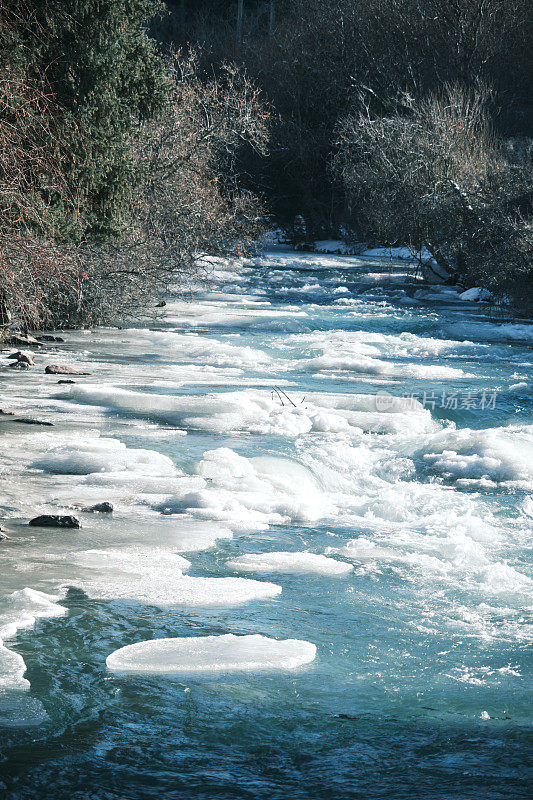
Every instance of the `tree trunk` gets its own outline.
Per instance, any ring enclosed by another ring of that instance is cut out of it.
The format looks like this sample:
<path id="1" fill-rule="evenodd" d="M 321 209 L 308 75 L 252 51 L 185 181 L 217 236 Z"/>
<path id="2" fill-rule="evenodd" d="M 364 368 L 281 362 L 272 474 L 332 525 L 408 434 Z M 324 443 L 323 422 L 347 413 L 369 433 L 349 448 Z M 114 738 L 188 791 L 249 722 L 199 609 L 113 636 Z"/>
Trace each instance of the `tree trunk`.
<path id="1" fill-rule="evenodd" d="M 274 32 L 275 20 L 275 5 L 274 0 L 270 0 L 269 7 L 269 36 L 272 37 Z"/>
<path id="2" fill-rule="evenodd" d="M 237 18 L 236 39 L 237 49 L 239 50 L 241 46 L 242 42 L 243 18 L 243 0 L 238 0 L 237 5 Z"/>

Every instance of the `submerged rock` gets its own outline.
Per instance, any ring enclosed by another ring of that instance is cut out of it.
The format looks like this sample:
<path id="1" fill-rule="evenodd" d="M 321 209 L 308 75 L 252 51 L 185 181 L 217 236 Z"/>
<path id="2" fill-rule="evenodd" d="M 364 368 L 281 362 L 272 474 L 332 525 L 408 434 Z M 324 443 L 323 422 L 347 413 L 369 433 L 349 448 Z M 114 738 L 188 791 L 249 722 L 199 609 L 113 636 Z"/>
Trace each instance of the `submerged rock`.
<path id="1" fill-rule="evenodd" d="M 43 345 L 36 338 L 28 334 L 13 333 L 8 337 L 4 340 L 6 344 L 19 346 L 30 345 L 34 347 L 40 347 Z"/>
<path id="2" fill-rule="evenodd" d="M 56 342 L 61 343 L 65 342 L 65 339 L 59 336 L 52 335 L 48 334 L 43 334 L 38 337 L 38 341 L 47 343 L 50 342 Z"/>
<path id="3" fill-rule="evenodd" d="M 71 528 L 75 528 L 77 529 L 81 527 L 79 520 L 75 517 L 71 515 L 42 515 L 32 519 L 29 523 L 30 526 L 43 527 Z"/>
<path id="4" fill-rule="evenodd" d="M 63 379 L 56 382 L 59 384 L 73 384 L 77 383 L 73 380 L 69 379 Z"/>
<path id="5" fill-rule="evenodd" d="M 8 366 L 13 369 L 23 370 L 27 370 L 30 368 L 30 364 L 26 362 L 22 361 L 14 361 Z"/>
<path id="6" fill-rule="evenodd" d="M 67 365 L 61 364 L 53 364 L 46 366 L 45 371 L 48 374 L 62 374 L 87 375 L 91 375 L 92 373 L 77 370 Z"/>
<path id="7" fill-rule="evenodd" d="M 13 360 L 31 365 L 35 364 L 32 354 L 19 350 L 14 352 L 7 356 L 8 359 Z"/>
<path id="8" fill-rule="evenodd" d="M 16 418 L 10 421 L 15 423 L 31 425 L 48 426 L 54 426 L 53 422 L 34 419 L 32 418 L 26 418 L 20 417 L 22 418 Z"/>
<path id="9" fill-rule="evenodd" d="M 114 509 L 112 503 L 105 501 L 88 507 L 83 508 L 82 510 L 87 513 L 112 513 Z"/>

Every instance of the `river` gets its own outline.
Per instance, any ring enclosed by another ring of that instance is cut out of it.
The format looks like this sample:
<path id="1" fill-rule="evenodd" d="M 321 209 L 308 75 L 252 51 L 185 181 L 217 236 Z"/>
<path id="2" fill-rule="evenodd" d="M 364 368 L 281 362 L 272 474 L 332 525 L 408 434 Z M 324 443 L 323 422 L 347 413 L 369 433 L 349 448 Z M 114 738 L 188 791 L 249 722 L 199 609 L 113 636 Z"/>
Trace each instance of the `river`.
<path id="1" fill-rule="evenodd" d="M 0 542 L 0 794 L 5 800 L 73 800 L 387 798 L 450 800 L 527 798 L 527 745 L 531 719 L 528 697 L 533 582 L 528 561 L 533 523 L 532 324 L 491 321 L 476 303 L 461 302 L 452 290 L 406 291 L 406 266 L 400 261 L 287 252 L 280 247 L 251 261 L 212 261 L 212 273 L 192 297 L 170 301 L 153 317 L 127 327 L 68 332 L 35 355 L 36 366 L 26 371 L 10 370 L 0 358 L 0 406 L 55 426 L 21 425 L 1 416 L 0 490 L 8 539 Z M 29 519 L 45 513 L 76 514 L 80 530 L 28 527 Z M 79 376 L 44 375 L 43 365 L 60 362 L 92 374 Z M 176 638 L 178 650 L 162 653 L 151 641 Z M 104 501 L 113 504 L 113 514 L 82 511 Z M 207 653 L 197 649 L 196 637 L 211 637 Z"/>

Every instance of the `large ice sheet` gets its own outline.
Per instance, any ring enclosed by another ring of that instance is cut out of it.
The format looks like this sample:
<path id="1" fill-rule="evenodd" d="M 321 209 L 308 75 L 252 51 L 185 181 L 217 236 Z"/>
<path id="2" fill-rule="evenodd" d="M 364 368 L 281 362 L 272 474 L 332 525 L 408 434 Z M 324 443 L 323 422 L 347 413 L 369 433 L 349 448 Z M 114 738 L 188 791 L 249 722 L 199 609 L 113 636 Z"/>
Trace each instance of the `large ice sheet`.
<path id="1" fill-rule="evenodd" d="M 76 575 L 75 585 L 80 587 L 91 597 L 99 599 L 118 599 L 123 598 L 165 607 L 176 605 L 193 606 L 231 606 L 257 599 L 268 599 L 281 594 L 281 587 L 273 583 L 242 578 L 214 578 L 185 576 L 182 571 L 190 567 L 190 562 L 178 555 L 157 547 L 126 547 L 122 549 L 83 551 L 67 558 L 70 562 L 85 569 Z"/>
<path id="2" fill-rule="evenodd" d="M 246 671 L 252 672 L 266 670 L 293 670 L 313 661 L 316 655 L 316 646 L 310 642 L 292 639 L 278 641 L 261 635 L 242 635 L 227 634 L 218 636 L 193 637 L 151 640 L 129 645 L 115 651 L 106 658 L 106 665 L 111 671 L 125 673 L 169 674 Z"/>
<path id="3" fill-rule="evenodd" d="M 400 397 L 386 409 L 380 408 L 375 395 L 323 395 L 316 393 L 295 393 L 288 389 L 286 396 L 271 389 L 219 392 L 211 391 L 207 394 L 175 396 L 123 389 L 108 385 L 73 387 L 61 396 L 81 403 L 99 405 L 131 415 L 180 427 L 185 430 L 213 433 L 243 432 L 266 435 L 276 435 L 294 438 L 309 432 L 345 432 L 357 435 L 360 429 L 382 432 L 391 432 L 415 425 L 422 432 L 431 427 L 431 413 L 415 401 L 402 404 Z M 356 357 L 352 354 L 325 360 L 309 359 L 302 362 L 305 369 L 349 369 L 354 357 L 365 374 L 392 375 L 388 363 L 364 356 Z M 411 366 L 414 377 L 448 378 L 462 376 L 462 372 L 452 367 L 437 367 L 416 364 Z M 121 465 L 121 456 L 135 463 L 135 452 L 117 453 L 113 452 L 113 456 L 99 455 L 104 471 L 114 460 Z M 43 468 L 67 469 L 72 461 L 46 458 Z M 159 466 L 165 462 L 154 462 Z"/>

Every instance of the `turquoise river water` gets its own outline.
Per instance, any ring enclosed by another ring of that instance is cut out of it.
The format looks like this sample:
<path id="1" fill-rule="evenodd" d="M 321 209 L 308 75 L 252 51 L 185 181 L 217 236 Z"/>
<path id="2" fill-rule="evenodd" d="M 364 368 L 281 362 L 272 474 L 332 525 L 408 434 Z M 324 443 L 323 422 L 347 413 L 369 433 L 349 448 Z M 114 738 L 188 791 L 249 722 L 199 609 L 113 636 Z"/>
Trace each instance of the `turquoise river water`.
<path id="1" fill-rule="evenodd" d="M 461 301 L 452 289 L 407 291 L 404 262 L 290 252 L 278 248 L 252 261 L 213 261 L 210 280 L 189 300 L 170 301 L 158 314 L 126 329 L 106 328 L 70 333 L 35 354 L 36 366 L 24 372 L 8 369 L 7 350 L 0 358 L 0 408 L 54 423 L 54 427 L 22 425 L 0 417 L 0 499 L 7 539 L 0 542 L 0 797 L 4 800 L 283 800 L 332 799 L 516 800 L 530 796 L 531 694 L 531 535 L 533 524 L 532 325 L 490 320 L 477 303 Z M 28 527 L 29 518 L 45 513 L 74 513 L 82 522 L 79 531 Z M 58 361 L 91 373 L 65 385 L 42 368 Z M 114 505 L 112 515 L 82 510 L 104 500 Z"/>

